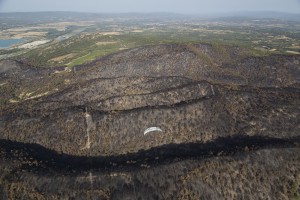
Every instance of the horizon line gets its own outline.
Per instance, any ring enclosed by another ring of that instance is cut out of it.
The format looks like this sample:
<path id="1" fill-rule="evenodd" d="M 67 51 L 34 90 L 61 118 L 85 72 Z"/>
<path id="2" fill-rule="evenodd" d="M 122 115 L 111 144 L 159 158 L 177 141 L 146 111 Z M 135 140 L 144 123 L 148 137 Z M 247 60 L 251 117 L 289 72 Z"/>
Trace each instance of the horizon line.
<path id="1" fill-rule="evenodd" d="M 241 14 L 246 13 L 244 14 L 251 13 L 261 13 L 265 12 L 270 13 L 293 14 L 298 15 L 296 14 L 300 14 L 300 12 L 276 11 L 278 10 L 246 10 L 234 11 L 214 12 L 206 12 L 192 13 L 180 12 L 160 11 L 146 11 L 142 12 L 136 11 L 131 11 L 110 12 L 106 12 L 86 11 L 81 11 L 55 10 L 51 10 L 47 11 L 46 10 L 42 11 L 0 11 L 0 14 L 19 13 L 53 13 L 57 12 L 66 13 L 74 13 L 93 14 L 155 14 L 159 13 L 164 14 L 168 14 L 187 15 L 213 15 L 232 14 Z"/>

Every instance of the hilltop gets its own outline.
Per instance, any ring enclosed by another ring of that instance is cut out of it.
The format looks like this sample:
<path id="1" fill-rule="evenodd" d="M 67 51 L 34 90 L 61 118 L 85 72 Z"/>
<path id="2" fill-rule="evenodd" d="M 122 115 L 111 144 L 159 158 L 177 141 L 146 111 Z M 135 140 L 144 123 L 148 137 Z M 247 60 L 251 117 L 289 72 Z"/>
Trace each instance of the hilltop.
<path id="1" fill-rule="evenodd" d="M 173 45 L 154 45 L 126 50 L 97 59 L 89 63 L 71 68 L 60 67 L 44 68 L 30 66 L 20 61 L 6 60 L 1 62 L 1 94 L 2 98 L 0 122 L 1 139 L 3 146 L 1 150 L 4 157 L 9 160 L 14 158 L 21 164 L 20 155 L 28 155 L 22 158 L 29 161 L 33 167 L 24 167 L 40 173 L 45 168 L 51 169 L 56 173 L 72 170 L 80 174 L 99 168 L 115 170 L 118 181 L 105 178 L 105 170 L 96 176 L 108 182 L 106 186 L 97 181 L 93 181 L 93 192 L 101 188 L 101 195 L 111 195 L 118 199 L 127 191 L 130 198 L 132 194 L 132 188 L 140 179 L 139 190 L 135 195 L 146 189 L 146 182 L 142 177 L 155 173 L 162 178 L 150 179 L 170 186 L 160 190 L 161 194 L 154 192 L 150 198 L 164 194 L 170 198 L 203 195 L 215 199 L 221 196 L 228 198 L 239 197 L 228 192 L 237 190 L 236 185 L 224 185 L 225 182 L 214 182 L 219 188 L 200 191 L 199 187 L 210 187 L 207 181 L 215 179 L 204 179 L 205 169 L 200 165 L 213 167 L 218 178 L 223 170 L 230 176 L 234 176 L 231 171 L 237 165 L 245 170 L 244 176 L 255 185 L 259 185 L 264 191 L 256 195 L 269 195 L 267 185 L 262 185 L 261 178 L 252 179 L 254 173 L 262 172 L 261 177 L 268 176 L 266 183 L 273 182 L 275 175 L 268 172 L 270 163 L 280 167 L 282 173 L 275 176 L 282 177 L 281 181 L 272 186 L 285 197 L 291 196 L 291 184 L 282 190 L 281 185 L 291 181 L 298 185 L 299 163 L 295 157 L 299 151 L 299 106 L 300 102 L 299 89 L 299 70 L 300 57 L 295 55 L 275 55 L 255 56 L 246 48 L 234 46 L 217 46 L 210 44 L 199 44 Z M 164 174 L 164 170 L 172 168 L 182 182 L 176 186 L 167 179 L 166 175 L 175 176 L 172 172 Z M 162 131 L 143 134 L 148 127 L 159 127 Z M 126 184 L 122 181 L 129 182 L 121 189 L 115 188 L 115 184 Z M 63 189 L 68 193 L 73 190 L 73 186 L 67 186 Z M 257 168 L 250 167 L 249 159 L 253 159 Z M 30 180 L 36 177 L 30 171 L 26 173 Z M 247 190 L 256 191 L 255 187 L 243 185 Z M 287 165 L 295 166 L 295 171 L 288 171 Z M 39 188 L 50 194 L 54 189 Z M 186 172 L 176 165 L 187 165 Z M 124 180 L 120 171 L 131 178 Z M 291 179 L 284 178 L 284 173 L 290 173 Z M 242 184 L 242 179 L 235 177 L 235 182 Z M 135 169 L 139 175 L 134 175 L 129 170 Z M 7 165 L 18 171 L 18 167 L 11 165 Z M 245 189 L 238 194 L 247 195 Z M 60 179 L 61 184 L 65 184 L 66 179 Z M 12 158 L 8 151 L 15 152 Z M 202 182 L 193 182 L 198 177 Z M 155 186 L 148 186 L 154 190 L 158 190 Z"/>

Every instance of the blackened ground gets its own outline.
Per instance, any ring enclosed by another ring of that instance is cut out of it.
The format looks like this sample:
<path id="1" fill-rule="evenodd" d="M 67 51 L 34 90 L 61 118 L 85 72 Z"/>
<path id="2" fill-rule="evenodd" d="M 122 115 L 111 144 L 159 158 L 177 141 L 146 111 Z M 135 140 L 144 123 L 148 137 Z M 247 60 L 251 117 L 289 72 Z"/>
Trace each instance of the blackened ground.
<path id="1" fill-rule="evenodd" d="M 275 55 L 255 57 L 248 55 L 249 50 L 239 47 L 200 44 L 178 45 L 174 44 L 142 47 L 127 50 L 98 59 L 90 63 L 70 69 L 62 67 L 40 68 L 29 66 L 22 62 L 9 60 L 0 62 L 0 198 L 5 199 L 297 199 L 300 195 L 300 153 L 299 149 L 300 117 L 300 56 Z M 162 131 L 143 134 L 150 127 L 159 127 Z"/>
<path id="2" fill-rule="evenodd" d="M 58 173 L 62 172 L 65 173 L 73 171 L 79 171 L 100 170 L 105 172 L 107 170 L 122 170 L 129 171 L 136 167 L 139 168 L 143 165 L 150 165 L 148 166 L 160 165 L 176 161 L 196 158 L 196 159 L 209 157 L 234 155 L 240 152 L 274 148 L 290 148 L 300 146 L 300 138 L 282 139 L 262 137 L 238 136 L 234 137 L 220 138 L 212 142 L 204 143 L 169 144 L 147 150 L 141 150 L 138 152 L 124 155 L 101 157 L 91 157 L 75 156 L 59 153 L 52 150 L 49 150 L 40 145 L 34 144 L 28 144 L 4 140 L 0 140 L 0 147 L 2 159 L 7 160 L 22 160 L 25 164 L 19 169 L 22 170 L 37 171 L 47 169 L 55 170 Z"/>
<path id="3" fill-rule="evenodd" d="M 7 141 L 1 141 L 1 158 L 0 163 L 1 169 L 0 196 L 4 199 L 61 199 L 65 198 L 78 199 L 244 199 L 291 199 L 299 197 L 300 172 L 299 138 L 289 141 L 280 139 L 260 138 L 224 138 L 214 143 L 206 144 L 191 144 L 171 145 L 130 155 L 113 157 L 99 158 L 92 157 L 88 158 L 64 155 L 48 150 L 38 145 L 32 144 L 25 144 Z"/>

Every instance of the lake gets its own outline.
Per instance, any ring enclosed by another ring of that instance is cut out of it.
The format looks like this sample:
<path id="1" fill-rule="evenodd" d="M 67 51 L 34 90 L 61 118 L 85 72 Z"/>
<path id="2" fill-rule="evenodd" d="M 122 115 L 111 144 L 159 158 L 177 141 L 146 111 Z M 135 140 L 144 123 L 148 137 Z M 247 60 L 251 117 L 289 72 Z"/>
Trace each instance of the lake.
<path id="1" fill-rule="evenodd" d="M 20 43 L 24 41 L 24 39 L 0 39 L 0 48 L 7 48 L 18 43 Z"/>

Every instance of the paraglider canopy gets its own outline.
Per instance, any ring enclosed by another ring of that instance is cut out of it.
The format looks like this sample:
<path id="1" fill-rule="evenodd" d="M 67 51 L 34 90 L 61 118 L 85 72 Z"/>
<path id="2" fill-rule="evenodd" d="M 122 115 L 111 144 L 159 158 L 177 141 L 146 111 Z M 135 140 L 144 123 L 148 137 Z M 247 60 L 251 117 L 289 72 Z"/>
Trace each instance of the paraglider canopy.
<path id="1" fill-rule="evenodd" d="M 162 132 L 162 131 L 163 130 L 158 127 L 149 127 L 151 128 L 147 128 L 144 132 L 144 136 L 145 135 L 151 132 L 157 131 Z"/>

